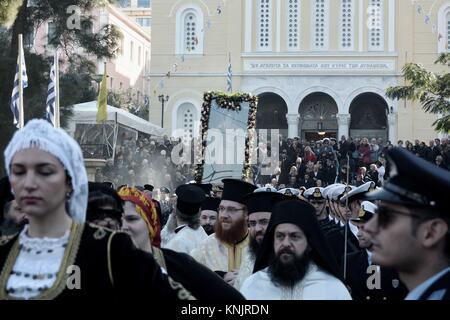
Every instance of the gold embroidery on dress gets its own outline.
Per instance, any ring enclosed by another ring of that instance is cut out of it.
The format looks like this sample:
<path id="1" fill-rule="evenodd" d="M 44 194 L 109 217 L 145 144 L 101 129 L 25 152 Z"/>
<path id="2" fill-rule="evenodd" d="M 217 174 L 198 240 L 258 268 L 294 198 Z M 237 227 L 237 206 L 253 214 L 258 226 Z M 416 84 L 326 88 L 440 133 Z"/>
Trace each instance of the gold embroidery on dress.
<path id="1" fill-rule="evenodd" d="M 9 235 L 0 237 L 0 246 L 2 246 L 6 244 L 13 238 L 18 234 L 13 234 L 15 235 Z"/>
<path id="2" fill-rule="evenodd" d="M 52 287 L 42 292 L 35 297 L 30 299 L 37 300 L 51 300 L 55 298 L 66 288 L 68 276 L 67 271 L 68 266 L 73 265 L 75 261 L 81 240 L 81 238 L 84 228 L 84 224 L 80 224 L 73 221 L 72 222 L 69 239 L 64 254 L 55 282 Z M 2 271 L 0 274 L 0 300 L 19 300 L 16 298 L 8 295 L 6 291 L 7 282 L 20 251 L 19 237 L 18 237 L 9 253 Z"/>
<path id="3" fill-rule="evenodd" d="M 249 242 L 249 235 L 247 232 L 247 234 L 243 240 L 237 244 L 233 245 L 228 244 L 224 243 L 228 250 L 228 271 L 234 270 L 238 270 L 240 267 L 242 260 L 242 258 L 243 250 L 248 246 Z"/>
<path id="4" fill-rule="evenodd" d="M 178 291 L 177 295 L 180 300 L 196 300 L 196 298 L 195 297 L 191 295 L 191 293 L 182 286 L 183 285 L 175 281 L 169 276 L 168 275 L 168 280 L 170 285 L 172 289 Z"/>
<path id="5" fill-rule="evenodd" d="M 98 240 L 103 239 L 106 235 L 107 233 L 105 229 L 101 228 L 97 228 L 97 229 L 93 235 L 94 239 Z"/>

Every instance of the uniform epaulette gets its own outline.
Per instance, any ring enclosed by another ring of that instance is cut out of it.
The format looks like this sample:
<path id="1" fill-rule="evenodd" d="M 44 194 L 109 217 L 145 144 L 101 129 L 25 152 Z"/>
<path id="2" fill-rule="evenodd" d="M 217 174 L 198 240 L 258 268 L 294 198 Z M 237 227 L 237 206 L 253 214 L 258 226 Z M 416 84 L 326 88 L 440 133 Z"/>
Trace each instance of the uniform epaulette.
<path id="1" fill-rule="evenodd" d="M 7 243 L 17 235 L 17 232 L 16 234 L 3 236 L 0 237 L 0 246 L 6 245 Z"/>

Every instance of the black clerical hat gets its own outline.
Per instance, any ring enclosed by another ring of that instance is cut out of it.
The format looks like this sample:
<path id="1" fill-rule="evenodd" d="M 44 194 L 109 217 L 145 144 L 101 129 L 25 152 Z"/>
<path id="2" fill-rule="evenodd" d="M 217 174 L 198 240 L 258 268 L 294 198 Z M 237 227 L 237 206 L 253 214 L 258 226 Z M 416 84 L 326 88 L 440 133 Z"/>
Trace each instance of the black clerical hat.
<path id="1" fill-rule="evenodd" d="M 204 191 L 205 195 L 210 196 L 210 194 L 212 190 L 212 184 L 191 184 L 199 187 Z"/>
<path id="2" fill-rule="evenodd" d="M 449 194 L 450 186 L 450 172 L 439 167 L 421 158 L 402 148 L 394 147 L 385 154 L 390 166 L 389 179 L 387 183 L 380 189 L 366 194 L 364 198 L 368 200 L 381 200 L 392 203 L 413 207 L 419 207 L 430 208 L 446 216 L 450 216 L 450 198 Z"/>
<path id="3" fill-rule="evenodd" d="M 218 212 L 217 211 L 221 200 L 220 198 L 210 197 L 206 197 L 205 201 L 201 204 L 201 210 L 209 210 Z"/>
<path id="4" fill-rule="evenodd" d="M 191 184 L 182 185 L 177 188 L 175 192 L 177 196 L 177 208 L 182 214 L 189 215 L 194 215 L 198 213 L 200 208 L 201 204 L 205 201 L 206 197 L 203 190 L 199 187 Z"/>
<path id="5" fill-rule="evenodd" d="M 277 192 L 270 192 L 266 191 L 264 192 L 255 192 L 248 194 L 243 197 L 242 201 L 247 207 L 249 215 L 256 212 L 272 212 L 272 209 L 276 202 L 276 199 L 281 199 L 286 197 Z"/>
<path id="6" fill-rule="evenodd" d="M 222 181 L 224 185 L 221 200 L 228 200 L 237 202 L 242 203 L 242 199 L 246 194 L 251 193 L 257 188 L 255 185 L 245 182 L 241 180 L 233 179 L 223 179 Z"/>

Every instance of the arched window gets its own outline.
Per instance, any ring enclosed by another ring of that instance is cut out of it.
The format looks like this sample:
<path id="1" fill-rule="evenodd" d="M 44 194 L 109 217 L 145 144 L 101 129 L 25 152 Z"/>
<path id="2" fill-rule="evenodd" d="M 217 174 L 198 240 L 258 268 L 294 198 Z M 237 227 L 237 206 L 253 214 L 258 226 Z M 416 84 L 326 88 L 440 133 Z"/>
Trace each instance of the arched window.
<path id="1" fill-rule="evenodd" d="M 438 16 L 438 53 L 449 52 L 450 50 L 450 3 L 446 3 L 439 9 Z"/>
<path id="2" fill-rule="evenodd" d="M 203 54 L 203 16 L 202 11 L 198 8 L 194 6 L 188 6 L 190 7 L 180 9 L 177 14 L 177 25 L 176 54 Z"/>
<path id="3" fill-rule="evenodd" d="M 301 0 L 287 0 L 286 10 L 287 22 L 286 26 L 287 34 L 287 47 L 288 51 L 292 51 L 300 49 L 300 41 L 301 28 L 300 30 L 301 22 Z"/>
<path id="4" fill-rule="evenodd" d="M 195 107 L 192 103 L 185 102 L 178 108 L 177 117 L 177 128 L 178 136 L 182 138 L 185 143 L 189 142 L 192 138 L 197 136 L 199 128 L 197 126 L 199 121 L 197 111 Z"/>
<path id="5" fill-rule="evenodd" d="M 340 17 L 340 49 L 346 51 L 350 51 L 354 49 L 354 0 L 341 0 Z"/>
<path id="6" fill-rule="evenodd" d="M 272 0 L 258 0 L 258 5 L 257 10 L 258 14 L 257 21 L 257 47 L 259 51 L 271 51 L 272 41 Z"/>
<path id="7" fill-rule="evenodd" d="M 368 14 L 368 22 L 369 36 L 368 51 L 384 51 L 384 0 L 369 0 L 369 5 L 367 10 Z"/>
<path id="8" fill-rule="evenodd" d="M 312 20 L 313 25 L 312 28 L 312 46 L 313 50 L 328 50 L 329 21 L 329 0 L 314 0 L 312 9 L 313 13 Z"/>

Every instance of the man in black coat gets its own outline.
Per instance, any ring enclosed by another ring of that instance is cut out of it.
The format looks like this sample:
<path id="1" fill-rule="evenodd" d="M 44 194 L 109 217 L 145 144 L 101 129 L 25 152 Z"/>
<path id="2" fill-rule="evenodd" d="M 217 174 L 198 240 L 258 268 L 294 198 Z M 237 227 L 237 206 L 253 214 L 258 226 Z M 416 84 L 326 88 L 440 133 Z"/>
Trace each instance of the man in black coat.
<path id="1" fill-rule="evenodd" d="M 375 212 L 376 206 L 370 202 L 366 201 L 361 204 L 361 212 L 358 218 L 351 219 L 351 222 L 358 227 L 358 239 L 359 245 L 363 250 L 356 252 L 347 255 L 346 282 L 350 288 L 352 297 L 355 300 L 363 301 L 364 300 L 403 300 L 407 293 L 407 289 L 400 281 L 397 273 L 391 269 L 372 264 L 372 245 L 369 234 L 364 231 L 364 224 L 372 217 Z"/>

